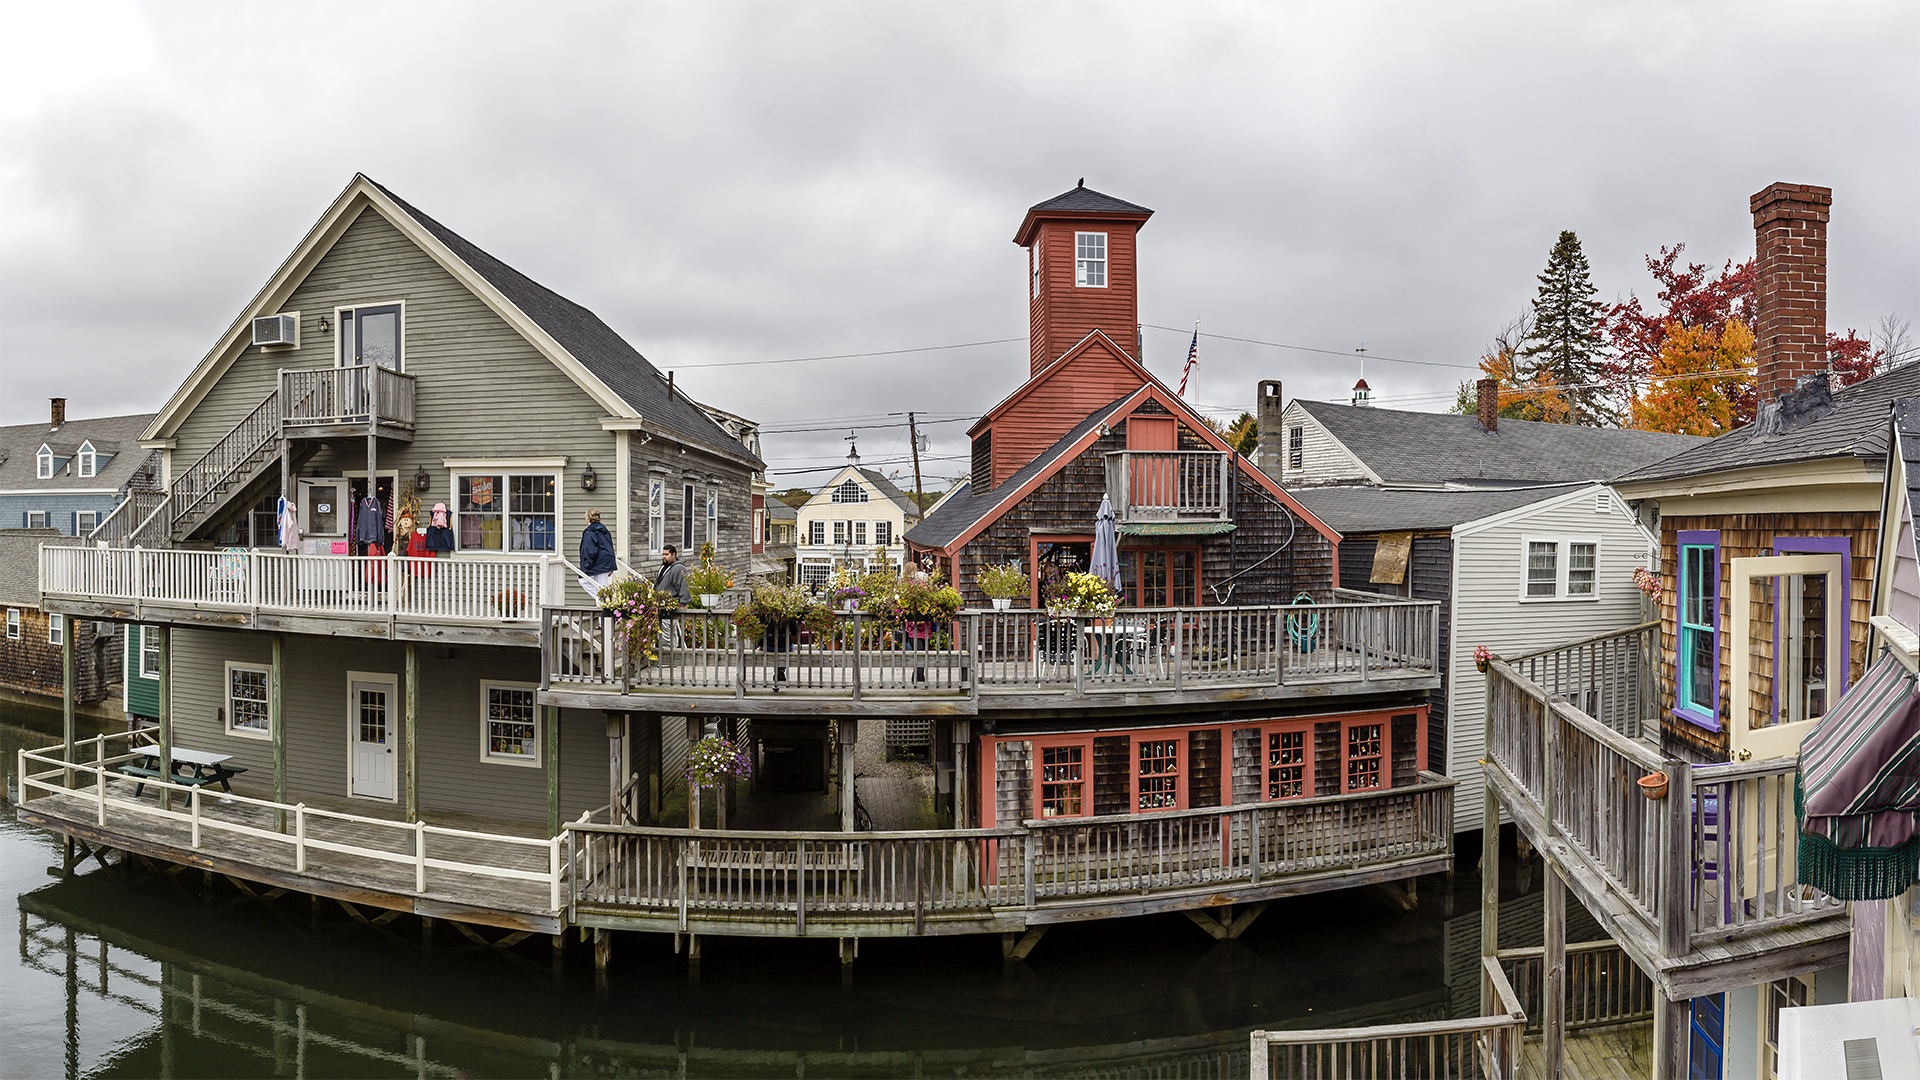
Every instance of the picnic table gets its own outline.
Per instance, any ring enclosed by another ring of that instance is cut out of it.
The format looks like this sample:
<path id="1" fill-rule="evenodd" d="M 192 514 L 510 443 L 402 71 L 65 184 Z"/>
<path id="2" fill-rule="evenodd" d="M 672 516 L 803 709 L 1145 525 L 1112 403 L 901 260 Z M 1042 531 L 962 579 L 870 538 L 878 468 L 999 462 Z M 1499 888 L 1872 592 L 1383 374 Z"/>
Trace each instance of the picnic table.
<path id="1" fill-rule="evenodd" d="M 218 783 L 223 790 L 231 794 L 230 779 L 248 770 L 244 767 L 231 765 L 232 755 L 220 754 L 177 747 L 170 749 L 170 766 L 164 773 L 160 768 L 161 750 L 156 744 L 132 748 L 132 754 L 151 763 L 145 766 L 128 763 L 119 767 L 120 772 L 140 779 L 135 788 L 135 798 L 140 796 L 146 780 L 168 780 L 174 783 L 195 786 Z"/>

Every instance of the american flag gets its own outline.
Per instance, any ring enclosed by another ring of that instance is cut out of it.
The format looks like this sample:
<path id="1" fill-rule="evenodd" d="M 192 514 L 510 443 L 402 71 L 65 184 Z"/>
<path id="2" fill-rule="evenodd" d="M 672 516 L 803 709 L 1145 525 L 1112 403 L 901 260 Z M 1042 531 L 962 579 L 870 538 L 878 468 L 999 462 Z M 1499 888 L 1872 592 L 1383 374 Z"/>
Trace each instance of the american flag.
<path id="1" fill-rule="evenodd" d="M 1188 357 L 1183 368 L 1182 379 L 1178 392 L 1179 396 L 1184 397 L 1191 371 L 1197 360 L 1197 325 L 1190 346 Z"/>

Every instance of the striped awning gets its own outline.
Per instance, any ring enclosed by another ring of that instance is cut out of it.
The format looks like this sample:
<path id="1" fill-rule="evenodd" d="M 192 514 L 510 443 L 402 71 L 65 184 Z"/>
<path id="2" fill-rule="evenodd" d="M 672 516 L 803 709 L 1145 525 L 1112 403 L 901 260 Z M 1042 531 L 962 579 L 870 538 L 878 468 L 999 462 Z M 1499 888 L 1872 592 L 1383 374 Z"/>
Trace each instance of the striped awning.
<path id="1" fill-rule="evenodd" d="M 1800 808 L 1799 880 L 1842 900 L 1889 899 L 1912 887 L 1920 870 L 1920 832 L 1915 813 L 1920 810 L 1920 697 L 1915 694 L 1915 677 L 1893 656 L 1884 656 L 1818 721 L 1802 743 L 1796 798 Z"/>

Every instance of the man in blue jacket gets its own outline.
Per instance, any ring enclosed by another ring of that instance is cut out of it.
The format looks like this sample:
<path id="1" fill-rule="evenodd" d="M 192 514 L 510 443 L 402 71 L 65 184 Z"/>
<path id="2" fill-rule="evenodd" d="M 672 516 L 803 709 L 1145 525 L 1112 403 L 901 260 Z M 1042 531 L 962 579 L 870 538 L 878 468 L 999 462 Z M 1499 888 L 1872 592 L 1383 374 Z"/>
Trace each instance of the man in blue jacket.
<path id="1" fill-rule="evenodd" d="M 586 514 L 587 523 L 582 535 L 580 550 L 580 569 L 582 574 L 590 578 L 602 589 L 609 584 L 617 566 L 614 544 L 609 532 L 600 519 L 600 512 L 596 509 L 589 509 Z"/>

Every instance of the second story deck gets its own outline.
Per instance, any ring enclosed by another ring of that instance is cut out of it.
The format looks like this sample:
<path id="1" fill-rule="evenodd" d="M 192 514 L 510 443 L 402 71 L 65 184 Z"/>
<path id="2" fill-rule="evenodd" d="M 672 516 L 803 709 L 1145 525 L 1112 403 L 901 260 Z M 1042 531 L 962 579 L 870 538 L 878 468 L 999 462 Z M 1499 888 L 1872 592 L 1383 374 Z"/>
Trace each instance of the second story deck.
<path id="1" fill-rule="evenodd" d="M 1576 897 L 1673 1000 L 1711 994 L 1844 963 L 1849 945 L 1845 904 L 1796 882 L 1795 758 L 1696 766 L 1664 755 L 1640 736 L 1658 724 L 1652 684 L 1659 624 L 1648 624 L 1511 661 L 1495 660 L 1489 666 L 1486 779 L 1490 793 L 1535 846 L 1559 868 Z M 1649 794 L 1641 779 L 1666 776 Z"/>

